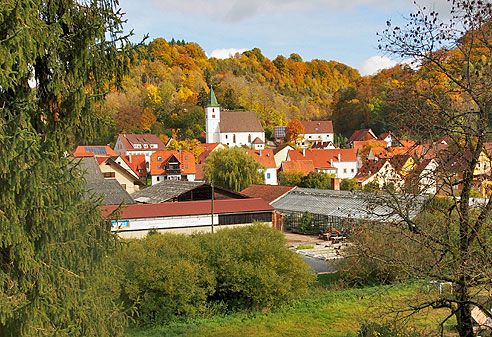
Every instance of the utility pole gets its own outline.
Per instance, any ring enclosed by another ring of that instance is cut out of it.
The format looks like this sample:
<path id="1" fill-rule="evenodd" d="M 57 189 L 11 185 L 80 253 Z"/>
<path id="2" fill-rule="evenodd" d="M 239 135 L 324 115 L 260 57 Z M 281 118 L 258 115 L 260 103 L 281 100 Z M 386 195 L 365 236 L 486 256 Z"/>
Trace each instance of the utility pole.
<path id="1" fill-rule="evenodd" d="M 211 185 L 212 196 L 211 201 L 211 230 L 213 234 L 214 232 L 214 185 L 212 180 Z"/>

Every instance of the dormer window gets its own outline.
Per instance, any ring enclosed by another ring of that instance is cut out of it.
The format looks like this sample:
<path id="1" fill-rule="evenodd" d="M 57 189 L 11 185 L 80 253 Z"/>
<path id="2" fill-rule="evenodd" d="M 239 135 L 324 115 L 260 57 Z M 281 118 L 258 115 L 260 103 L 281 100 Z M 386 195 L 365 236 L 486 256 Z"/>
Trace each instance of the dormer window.
<path id="1" fill-rule="evenodd" d="M 148 148 L 148 144 L 143 144 L 144 148 Z"/>
<path id="2" fill-rule="evenodd" d="M 159 146 L 156 144 L 151 144 L 150 147 L 152 148 L 156 148 Z"/>
<path id="3" fill-rule="evenodd" d="M 162 157 L 160 156 L 157 158 L 158 162 L 161 162 L 162 161 Z"/>

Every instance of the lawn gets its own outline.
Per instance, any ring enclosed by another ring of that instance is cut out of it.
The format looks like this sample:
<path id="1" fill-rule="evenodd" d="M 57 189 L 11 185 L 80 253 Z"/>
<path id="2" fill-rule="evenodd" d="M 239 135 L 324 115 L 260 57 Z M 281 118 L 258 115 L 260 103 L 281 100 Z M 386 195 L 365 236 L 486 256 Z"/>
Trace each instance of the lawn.
<path id="1" fill-rule="evenodd" d="M 242 313 L 237 313 L 224 316 L 175 322 L 165 326 L 143 329 L 128 330 L 127 336 L 137 337 L 178 336 L 303 336 L 324 336 L 343 337 L 356 336 L 360 323 L 367 319 L 380 322 L 384 319 L 390 319 L 396 315 L 393 308 L 404 305 L 410 299 L 426 289 L 424 285 L 415 283 L 389 286 L 368 287 L 360 289 L 337 290 L 332 287 L 319 285 L 308 298 L 300 299 L 282 307 L 268 312 Z M 401 323 L 421 330 L 438 331 L 439 320 L 446 316 L 446 311 L 440 310 L 433 310 L 420 313 Z M 321 276 L 319 283 L 330 283 L 332 278 L 328 276 Z M 449 322 L 447 329 L 449 330 L 453 322 Z"/>

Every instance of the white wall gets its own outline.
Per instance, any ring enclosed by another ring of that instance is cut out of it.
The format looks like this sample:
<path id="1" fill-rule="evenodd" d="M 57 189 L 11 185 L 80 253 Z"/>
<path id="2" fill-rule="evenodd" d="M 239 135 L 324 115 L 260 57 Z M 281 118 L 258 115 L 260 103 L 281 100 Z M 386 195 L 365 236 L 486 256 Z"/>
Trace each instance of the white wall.
<path id="1" fill-rule="evenodd" d="M 354 161 L 333 161 L 333 162 L 332 166 L 336 168 L 337 168 L 337 173 L 336 178 L 345 179 L 351 179 L 357 174 L 357 170 L 358 162 Z"/>
<path id="2" fill-rule="evenodd" d="M 275 154 L 274 157 L 277 169 L 281 167 L 282 161 L 286 161 L 288 156 L 288 151 L 293 149 L 292 147 L 288 146 L 283 149 Z"/>
<path id="3" fill-rule="evenodd" d="M 275 168 L 267 168 L 264 173 L 265 177 L 265 184 L 270 185 L 276 185 L 278 184 L 277 179 L 277 169 Z M 260 171 L 262 171 L 261 169 Z"/>
<path id="4" fill-rule="evenodd" d="M 258 137 L 265 143 L 265 136 L 264 132 L 245 132 L 223 133 L 221 132 L 220 137 L 220 141 L 221 143 L 229 145 L 230 147 L 237 146 L 248 145 L 246 146 L 251 147 L 251 143 Z M 249 135 L 251 135 L 251 142 L 249 142 Z M 234 134 L 236 137 L 236 142 L 234 142 Z"/>
<path id="5" fill-rule="evenodd" d="M 220 107 L 205 107 L 206 121 L 206 143 L 213 143 L 220 142 L 219 128 L 220 116 Z"/>
<path id="6" fill-rule="evenodd" d="M 128 227 L 116 228 L 114 226 L 111 230 L 118 233 L 119 236 L 125 238 L 142 238 L 151 230 L 156 230 L 160 232 L 168 232 L 186 234 L 191 234 L 195 232 L 211 232 L 211 217 L 210 213 L 205 215 L 153 218 L 124 220 L 119 223 L 128 223 Z M 217 230 L 229 227 L 234 227 L 250 225 L 252 224 L 224 225 L 218 225 L 218 214 L 214 214 L 214 230 Z M 271 225 L 271 221 L 267 224 Z"/>
<path id="7" fill-rule="evenodd" d="M 320 134 L 322 133 L 317 133 L 315 134 L 305 134 L 302 141 L 302 146 L 305 147 L 309 146 L 309 143 L 318 142 L 325 142 L 329 141 L 334 142 L 334 134 L 332 133 Z"/>

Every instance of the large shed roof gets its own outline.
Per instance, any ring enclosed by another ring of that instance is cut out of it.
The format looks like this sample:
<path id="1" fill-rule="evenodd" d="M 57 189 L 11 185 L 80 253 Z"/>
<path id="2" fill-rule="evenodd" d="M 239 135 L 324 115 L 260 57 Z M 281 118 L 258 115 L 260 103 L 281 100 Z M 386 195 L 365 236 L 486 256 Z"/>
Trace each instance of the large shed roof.
<path id="1" fill-rule="evenodd" d="M 309 211 L 310 213 L 349 219 L 389 222 L 390 221 L 400 221 L 403 219 L 394 212 L 388 201 L 385 205 L 385 195 L 366 192 L 358 192 L 326 190 L 302 188 L 296 188 L 288 193 L 283 197 L 273 202 L 271 206 L 280 211 L 303 212 Z M 397 200 L 401 203 L 405 203 L 404 209 L 408 212 L 408 216 L 412 218 L 416 216 L 420 210 L 426 198 L 407 195 L 392 196 L 393 201 Z"/>

